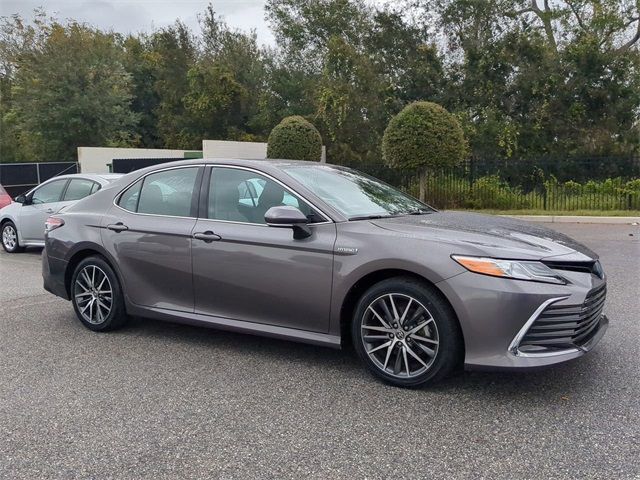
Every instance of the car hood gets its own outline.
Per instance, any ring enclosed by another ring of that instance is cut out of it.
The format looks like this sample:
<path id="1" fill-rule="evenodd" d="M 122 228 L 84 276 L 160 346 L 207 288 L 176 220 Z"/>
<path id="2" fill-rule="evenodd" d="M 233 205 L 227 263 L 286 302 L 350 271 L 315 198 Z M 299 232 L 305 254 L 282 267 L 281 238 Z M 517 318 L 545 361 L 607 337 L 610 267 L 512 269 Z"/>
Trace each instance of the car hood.
<path id="1" fill-rule="evenodd" d="M 460 212 L 444 212 L 427 214 L 385 218 L 372 221 L 377 227 L 399 234 L 434 241 L 452 243 L 452 253 L 492 256 L 500 258 L 539 259 L 557 257 L 563 257 L 557 260 L 578 261 L 596 260 L 598 256 L 588 248 L 565 235 L 543 226 L 506 217 Z"/>

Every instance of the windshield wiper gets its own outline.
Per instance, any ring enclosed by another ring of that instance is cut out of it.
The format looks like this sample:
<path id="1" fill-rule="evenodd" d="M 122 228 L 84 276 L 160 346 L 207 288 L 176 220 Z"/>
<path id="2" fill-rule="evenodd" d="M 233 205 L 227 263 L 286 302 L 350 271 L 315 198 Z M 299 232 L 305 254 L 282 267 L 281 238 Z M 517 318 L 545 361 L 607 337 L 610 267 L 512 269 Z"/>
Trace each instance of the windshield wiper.
<path id="1" fill-rule="evenodd" d="M 417 209 L 415 210 L 410 211 L 406 214 L 411 215 L 418 215 L 429 214 L 433 213 L 433 211 L 425 209 Z"/>
<path id="2" fill-rule="evenodd" d="M 353 216 L 348 218 L 349 221 L 364 220 L 369 220 L 387 218 L 397 217 L 399 215 L 392 215 L 390 214 L 388 215 L 375 214 L 373 215 Z"/>

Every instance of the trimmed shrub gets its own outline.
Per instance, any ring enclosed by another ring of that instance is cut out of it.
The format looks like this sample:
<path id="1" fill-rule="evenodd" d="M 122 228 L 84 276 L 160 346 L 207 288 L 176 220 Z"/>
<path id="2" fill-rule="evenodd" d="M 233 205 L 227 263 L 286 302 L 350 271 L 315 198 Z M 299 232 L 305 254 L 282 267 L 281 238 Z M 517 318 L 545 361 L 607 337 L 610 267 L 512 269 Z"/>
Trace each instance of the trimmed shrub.
<path id="1" fill-rule="evenodd" d="M 445 109 L 436 103 L 423 101 L 413 103 L 407 106 L 390 121 L 384 133 L 382 144 L 383 159 L 388 166 L 395 168 L 417 170 L 420 174 L 420 199 L 425 201 L 427 178 L 430 172 L 453 166 L 462 160 L 466 152 L 466 145 L 462 129 L 457 119 Z"/>
<path id="2" fill-rule="evenodd" d="M 271 132 L 268 138 L 267 154 L 267 158 L 276 159 L 292 159 L 297 160 L 320 161 L 322 148 L 322 138 L 315 126 L 301 116 L 291 116 L 283 119 Z"/>

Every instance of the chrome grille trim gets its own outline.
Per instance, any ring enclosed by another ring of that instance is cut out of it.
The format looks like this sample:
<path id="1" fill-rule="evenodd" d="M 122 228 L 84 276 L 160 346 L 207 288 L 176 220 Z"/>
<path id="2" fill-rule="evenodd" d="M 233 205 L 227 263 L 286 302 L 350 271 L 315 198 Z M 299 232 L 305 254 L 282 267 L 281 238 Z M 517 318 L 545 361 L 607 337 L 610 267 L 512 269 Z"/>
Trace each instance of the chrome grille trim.
<path id="1" fill-rule="evenodd" d="M 515 350 L 510 349 L 515 355 L 534 356 L 570 353 L 578 350 L 596 334 L 602 316 L 606 297 L 606 284 L 602 284 L 589 292 L 581 305 L 553 305 L 557 302 L 545 302 L 532 320 L 527 322 L 521 331 L 523 333 L 518 340 Z M 539 348 L 539 351 L 522 352 L 523 347 Z"/>

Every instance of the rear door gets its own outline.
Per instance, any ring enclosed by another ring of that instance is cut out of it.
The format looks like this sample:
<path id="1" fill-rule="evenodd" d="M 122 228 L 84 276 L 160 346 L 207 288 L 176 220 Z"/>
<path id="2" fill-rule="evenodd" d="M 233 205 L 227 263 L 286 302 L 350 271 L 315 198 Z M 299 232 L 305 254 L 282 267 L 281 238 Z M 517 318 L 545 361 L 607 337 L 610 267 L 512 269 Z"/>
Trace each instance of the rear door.
<path id="1" fill-rule="evenodd" d="M 149 174 L 132 185 L 116 198 L 116 203 L 102 221 L 102 244 L 117 261 L 125 286 L 125 291 L 130 301 L 138 305 L 188 312 L 193 312 L 193 293 L 191 255 L 191 234 L 196 222 L 197 202 L 203 168 L 198 166 L 169 168 Z"/>
<path id="2" fill-rule="evenodd" d="M 19 223 L 18 228 L 23 239 L 28 242 L 39 241 L 43 241 L 44 237 L 44 227 L 46 219 L 52 214 L 57 212 L 62 207 L 62 196 L 65 188 L 68 182 L 67 178 L 47 182 L 37 188 L 31 193 L 30 198 L 31 202 L 27 205 L 23 204 L 19 212 Z"/>
<path id="3" fill-rule="evenodd" d="M 60 208 L 63 208 L 96 192 L 102 187 L 98 182 L 84 178 L 72 178 L 66 188 L 61 203 Z"/>
<path id="4" fill-rule="evenodd" d="M 328 332 L 333 268 L 333 250 L 336 237 L 335 224 L 321 214 L 301 198 L 270 177 L 249 168 L 213 167 L 203 182 L 203 198 L 192 241 L 195 311 L 202 314 L 319 332 Z M 266 226 L 263 213 L 271 207 L 285 204 L 296 206 L 312 220 L 310 238 L 294 239 L 292 229 Z"/>

